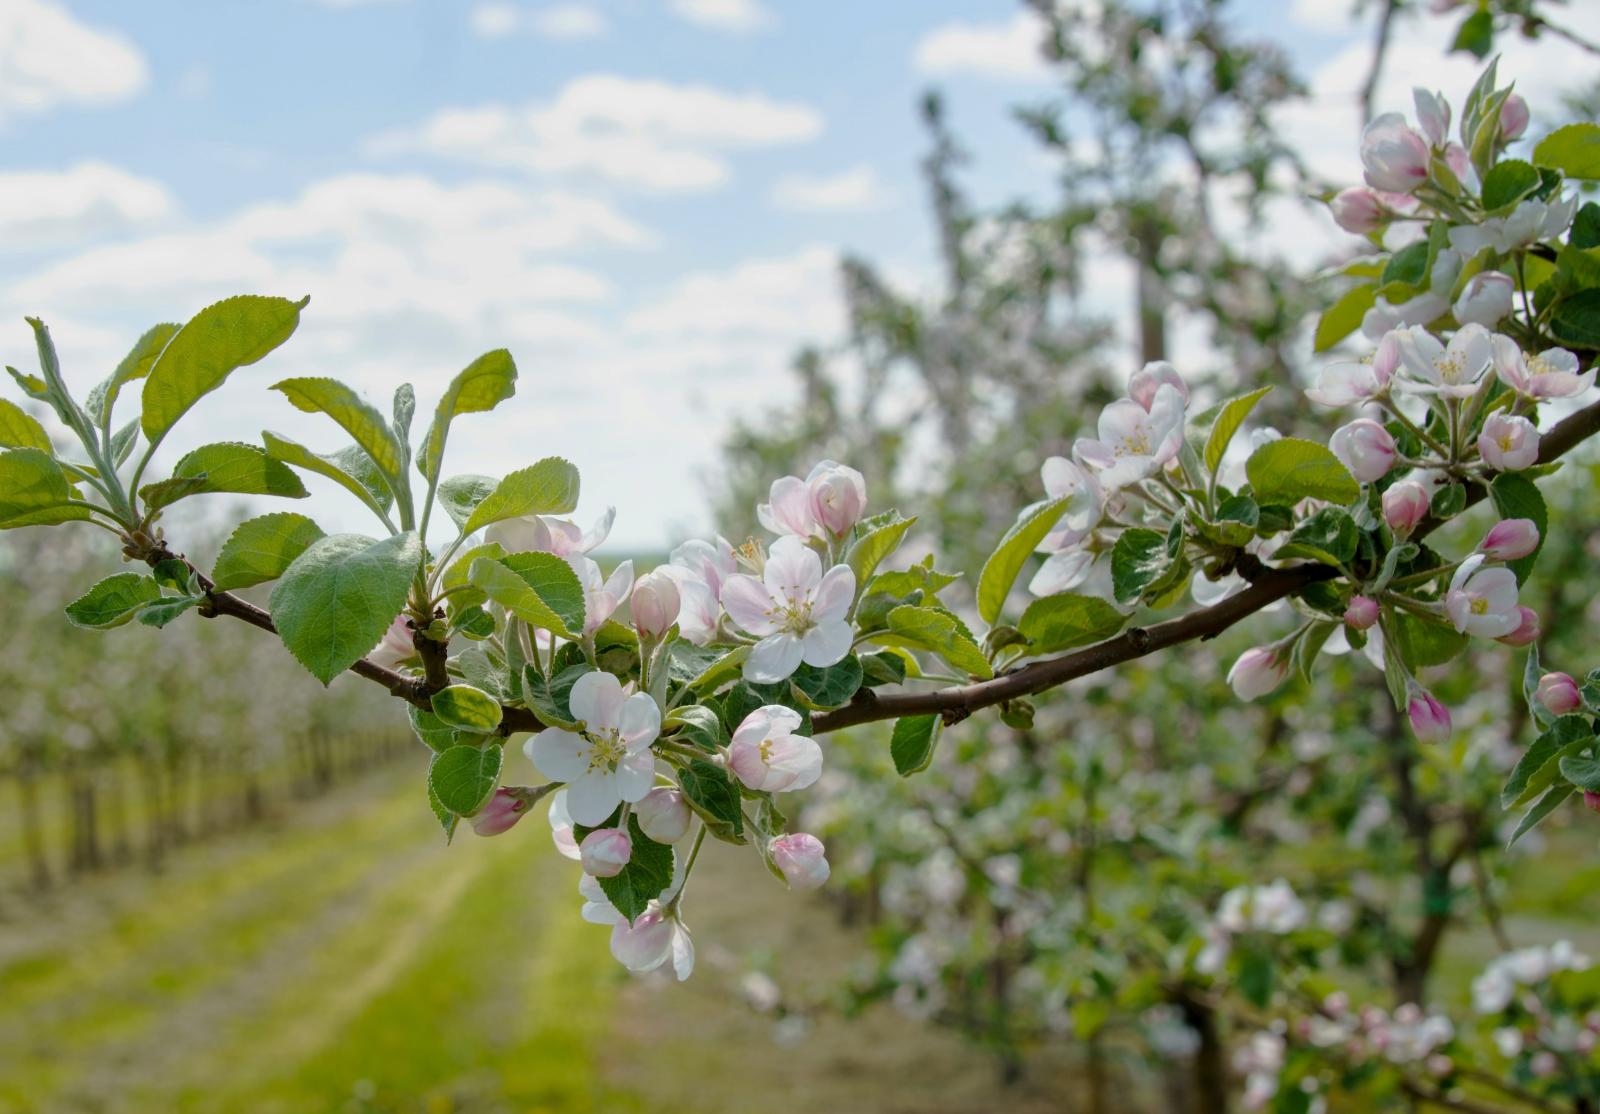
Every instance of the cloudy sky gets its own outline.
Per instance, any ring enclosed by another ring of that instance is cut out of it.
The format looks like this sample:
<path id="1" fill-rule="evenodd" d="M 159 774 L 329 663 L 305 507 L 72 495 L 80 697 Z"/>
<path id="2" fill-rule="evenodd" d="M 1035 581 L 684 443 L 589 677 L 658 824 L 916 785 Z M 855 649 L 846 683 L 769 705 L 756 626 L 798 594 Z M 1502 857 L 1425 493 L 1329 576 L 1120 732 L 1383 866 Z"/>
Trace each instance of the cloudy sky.
<path id="1" fill-rule="evenodd" d="M 841 320 L 833 265 L 841 248 L 868 254 L 914 284 L 930 273 L 930 233 L 915 168 L 923 146 L 913 106 L 930 85 L 946 90 L 956 127 L 978 159 L 968 181 L 988 201 L 1047 191 L 1050 171 L 1009 118 L 1008 105 L 1051 95 L 1034 25 L 1013 0 L 580 0 L 3 0 L 0 4 L 0 363 L 34 365 L 24 312 L 50 322 L 70 377 L 86 391 L 145 328 L 239 291 L 312 297 L 298 334 L 266 363 L 241 373 L 203 410 L 205 429 L 179 429 L 166 459 L 204 440 L 257 439 L 265 427 L 331 450 L 338 433 L 264 389 L 282 376 L 331 373 L 353 381 L 384 409 L 396 383 L 415 382 L 425 411 L 448 377 L 486 348 L 509 346 L 522 373 L 519 395 L 492 416 L 465 418 L 446 471 L 504 472 L 545 454 L 565 454 L 584 470 L 583 518 L 617 505 L 616 548 L 652 547 L 704 525 L 703 477 L 729 420 L 788 399 L 787 360 L 798 343 L 836 335 Z M 1287 42 L 1315 96 L 1284 120 L 1321 171 L 1351 175 L 1366 29 L 1348 22 L 1348 0 L 1249 0 L 1238 5 L 1241 23 Z M 1459 97 L 1475 71 L 1470 58 L 1440 59 L 1448 24 L 1435 19 L 1401 27 L 1382 99 L 1399 108 L 1418 79 Z M 1561 47 L 1512 45 L 1505 67 L 1538 107 L 1569 74 L 1592 72 L 1591 61 Z M 321 488 L 308 508 L 329 528 L 365 528 L 353 503 Z M 1338 243 L 1321 215 L 1283 214 L 1300 251 Z M 1600 34 L 1600 5 L 1587 5 L 1568 21 Z"/>

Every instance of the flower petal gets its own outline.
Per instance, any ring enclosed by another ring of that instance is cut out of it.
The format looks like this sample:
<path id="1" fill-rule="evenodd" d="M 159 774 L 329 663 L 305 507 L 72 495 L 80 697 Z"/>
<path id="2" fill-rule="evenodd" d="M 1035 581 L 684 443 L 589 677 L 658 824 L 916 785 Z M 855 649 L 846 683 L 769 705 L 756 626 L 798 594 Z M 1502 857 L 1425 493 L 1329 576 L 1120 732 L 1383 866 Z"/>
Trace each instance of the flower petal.
<path id="1" fill-rule="evenodd" d="M 841 620 L 820 622 L 804 635 L 802 646 L 802 659 L 807 664 L 820 668 L 836 664 L 849 653 L 853 637 L 851 626 Z"/>
<path id="2" fill-rule="evenodd" d="M 524 745 L 524 752 L 540 773 L 551 780 L 569 782 L 587 772 L 592 747 L 588 740 L 573 732 L 551 728 L 532 736 Z"/>
<path id="3" fill-rule="evenodd" d="M 722 588 L 721 603 L 734 623 L 742 629 L 759 638 L 772 634 L 780 628 L 773 615 L 774 603 L 771 595 L 762 582 L 747 574 L 736 574 L 727 578 Z"/>
<path id="4" fill-rule="evenodd" d="M 597 771 L 568 782 L 566 803 L 575 823 L 587 827 L 594 827 L 604 822 L 620 804 L 621 800 L 614 776 L 608 771 Z"/>
<path id="5" fill-rule="evenodd" d="M 573 686 L 569 699 L 569 707 L 574 718 L 597 730 L 617 729 L 623 702 L 622 684 L 614 675 L 601 671 L 592 671 L 580 677 Z"/>
<path id="6" fill-rule="evenodd" d="M 779 539 L 771 546 L 762 579 L 773 598 L 796 597 L 803 598 L 811 594 L 819 585 L 822 575 L 821 563 L 818 554 L 799 537 L 790 535 Z"/>
<path id="7" fill-rule="evenodd" d="M 747 680 L 757 683 L 774 683 L 787 679 L 801 663 L 803 652 L 801 640 L 790 633 L 785 632 L 772 635 L 763 639 L 753 647 L 744 665 L 743 674 Z"/>
<path id="8" fill-rule="evenodd" d="M 843 621 L 855 594 L 856 582 L 854 571 L 847 565 L 840 564 L 833 567 L 823 576 L 813 599 L 813 618 L 819 624 L 835 621 Z"/>
<path id="9" fill-rule="evenodd" d="M 646 693 L 636 693 L 627 697 L 621 706 L 619 720 L 619 733 L 630 754 L 636 754 L 653 743 L 659 734 L 661 722 L 660 711 L 654 699 Z"/>
<path id="10" fill-rule="evenodd" d="M 618 766 L 613 777 L 620 800 L 632 803 L 642 800 L 654 786 L 655 776 L 655 759 L 650 752 L 646 751 L 624 759 Z"/>

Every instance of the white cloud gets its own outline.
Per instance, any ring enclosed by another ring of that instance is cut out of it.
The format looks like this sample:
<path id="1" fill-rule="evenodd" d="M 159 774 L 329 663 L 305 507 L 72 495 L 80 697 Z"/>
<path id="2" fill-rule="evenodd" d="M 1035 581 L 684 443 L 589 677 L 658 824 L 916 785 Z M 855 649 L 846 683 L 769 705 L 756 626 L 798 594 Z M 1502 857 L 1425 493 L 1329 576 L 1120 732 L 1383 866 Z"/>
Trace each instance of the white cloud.
<path id="1" fill-rule="evenodd" d="M 439 111 L 416 127 L 378 135 L 367 146 L 372 154 L 389 155 L 421 152 L 487 166 L 508 167 L 541 174 L 577 174 L 603 178 L 643 190 L 710 190 L 726 181 L 730 172 L 719 152 L 730 149 L 787 144 L 813 139 L 823 130 L 822 116 L 805 104 L 775 100 L 759 93 L 734 94 L 706 86 L 597 74 L 568 81 L 553 100 L 514 107 L 501 104 Z"/>
<path id="2" fill-rule="evenodd" d="M 0 5 L 0 123 L 11 117 L 42 113 L 63 105 L 105 105 L 130 99 L 148 85 L 149 69 L 144 56 L 135 44 L 119 32 L 90 26 L 76 19 L 62 4 L 49 0 L 5 0 Z"/>
<path id="3" fill-rule="evenodd" d="M 1041 51 L 1045 28 L 1039 17 L 1031 11 L 1022 11 L 1005 23 L 950 23 L 931 30 L 920 39 L 914 49 L 913 59 L 916 70 L 929 75 L 968 75 L 1011 81 L 1040 81 L 1049 75 Z"/>
<path id="4" fill-rule="evenodd" d="M 625 327 L 630 334 L 654 339 L 689 340 L 711 336 L 777 339 L 792 342 L 838 333 L 843 324 L 843 308 L 838 285 L 838 252 L 831 247 L 813 246 L 788 256 L 747 261 L 727 270 L 690 274 L 626 318 Z"/>
<path id="5" fill-rule="evenodd" d="M 94 237 L 121 234 L 137 226 L 160 222 L 174 213 L 177 204 L 163 184 L 102 162 L 83 162 L 63 171 L 27 171 L 0 173 L 0 240 L 10 249 L 29 249 L 84 242 Z"/>
<path id="6" fill-rule="evenodd" d="M 890 192 L 873 167 L 864 164 L 835 174 L 818 176 L 799 174 L 786 176 L 776 183 L 772 192 L 772 202 L 780 208 L 799 211 L 861 212 L 881 209 L 887 205 L 891 197 Z"/>
<path id="7" fill-rule="evenodd" d="M 1339 34 L 1348 33 L 1365 24 L 1365 19 L 1359 25 L 1353 15 L 1351 0 L 1293 0 L 1290 12 L 1291 21 L 1304 29 L 1324 34 Z"/>
<path id="8" fill-rule="evenodd" d="M 469 22 L 474 33 L 486 38 L 501 38 L 524 32 L 555 40 L 573 40 L 601 36 L 609 29 L 609 22 L 601 11 L 584 3 L 566 3 L 534 8 L 523 8 L 514 4 L 496 1 L 477 4 L 470 13 Z"/>
<path id="9" fill-rule="evenodd" d="M 741 33 L 757 31 L 772 25 L 775 21 L 773 15 L 757 0 L 671 0 L 670 7 L 675 14 L 692 23 L 722 31 Z"/>

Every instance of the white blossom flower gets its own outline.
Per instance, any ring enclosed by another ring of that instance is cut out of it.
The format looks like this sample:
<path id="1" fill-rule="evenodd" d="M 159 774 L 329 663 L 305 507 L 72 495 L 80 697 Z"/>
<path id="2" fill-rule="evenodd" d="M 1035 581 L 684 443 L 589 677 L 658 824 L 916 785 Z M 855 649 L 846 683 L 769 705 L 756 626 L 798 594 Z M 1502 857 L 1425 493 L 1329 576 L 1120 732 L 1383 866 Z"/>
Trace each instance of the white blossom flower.
<path id="1" fill-rule="evenodd" d="M 1400 359 L 1398 333 L 1392 331 L 1385 333 L 1372 357 L 1365 360 L 1339 362 L 1325 366 L 1319 374 L 1317 386 L 1306 390 L 1306 395 L 1319 404 L 1330 407 L 1338 407 L 1370 401 L 1386 392 Z"/>
<path id="2" fill-rule="evenodd" d="M 1402 371 L 1408 386 L 1414 391 L 1458 398 L 1469 397 L 1477 391 L 1483 376 L 1492 362 L 1492 347 L 1488 331 L 1480 325 L 1468 324 L 1458 329 L 1446 346 L 1420 326 L 1403 330 L 1398 340 Z"/>
<path id="3" fill-rule="evenodd" d="M 1029 583 L 1029 592 L 1042 596 L 1068 590 L 1083 581 L 1094 556 L 1079 547 L 1099 523 L 1104 509 L 1104 496 L 1096 479 L 1089 472 L 1063 457 L 1053 455 L 1044 462 L 1041 473 L 1046 494 L 1051 499 L 1068 498 L 1066 508 L 1053 530 L 1041 541 L 1037 551 L 1049 555 Z M 1024 517 L 1035 508 L 1024 509 L 1020 517 Z"/>
<path id="4" fill-rule="evenodd" d="M 825 459 L 815 465 L 804 481 L 797 476 L 785 476 L 773 482 L 769 490 L 769 502 L 757 506 L 757 516 L 763 527 L 781 536 L 841 538 L 860 517 L 867 504 L 865 480 L 856 469 Z"/>
<path id="5" fill-rule="evenodd" d="M 821 775 L 823 760 L 821 748 L 813 738 L 796 733 L 804 721 L 799 713 L 783 705 L 769 705 L 755 709 L 744 718 L 733 733 L 728 753 L 728 767 L 747 788 L 756 791 L 778 792 L 804 789 L 814 784 Z"/>
<path id="6" fill-rule="evenodd" d="M 1530 467 L 1538 460 L 1541 438 L 1538 430 L 1528 418 L 1496 412 L 1486 419 L 1477 441 L 1477 446 L 1481 457 L 1488 466 L 1498 471 L 1518 471 Z"/>
<path id="7" fill-rule="evenodd" d="M 558 852 L 567 858 L 576 861 L 581 860 L 581 852 L 575 835 L 573 821 L 566 804 L 566 790 L 563 788 L 552 795 L 548 812 L 548 821 L 551 828 L 553 842 Z"/>
<path id="8" fill-rule="evenodd" d="M 1148 409 L 1133 399 L 1122 399 L 1109 404 L 1098 418 L 1098 439 L 1079 439 L 1074 445 L 1074 457 L 1095 470 L 1095 477 L 1104 490 L 1112 491 L 1154 475 L 1178 454 L 1182 446 L 1185 405 L 1184 396 L 1171 384 L 1161 384 L 1155 391 Z"/>
<path id="9" fill-rule="evenodd" d="M 724 580 L 735 573 L 737 566 L 733 547 L 720 535 L 714 543 L 697 539 L 683 543 L 672 551 L 669 564 L 660 567 L 659 571 L 672 578 L 679 588 L 680 606 L 677 618 L 680 634 L 697 645 L 707 645 L 716 639 L 722 612 L 720 594 Z"/>
<path id="10" fill-rule="evenodd" d="M 530 515 L 504 520 L 489 527 L 485 535 L 486 542 L 499 543 L 508 552 L 544 552 L 567 558 L 586 554 L 600 545 L 608 536 L 614 522 L 616 512 L 614 507 L 609 507 L 587 532 L 571 521 L 550 516 Z"/>
<path id="11" fill-rule="evenodd" d="M 388 669 L 396 669 L 401 663 L 417 656 L 413 635 L 407 615 L 403 612 L 396 616 L 380 641 L 366 656 L 367 660 Z"/>
<path id="12" fill-rule="evenodd" d="M 1483 567 L 1486 559 L 1483 554 L 1474 554 L 1466 559 L 1454 573 L 1444 603 L 1445 612 L 1457 630 L 1477 637 L 1494 638 L 1510 633 L 1520 625 L 1522 619 L 1517 600 L 1517 582 L 1514 572 L 1504 567 Z"/>
<path id="13" fill-rule="evenodd" d="M 802 662 L 817 667 L 828 667 L 842 660 L 850 650 L 852 634 L 846 615 L 855 594 L 855 574 L 848 565 L 836 565 L 823 575 L 819 555 L 797 536 L 784 536 L 772 544 L 761 579 L 747 574 L 734 574 L 724 581 L 721 602 L 735 624 L 759 639 L 743 666 L 746 679 L 758 683 L 773 683 L 790 677 Z"/>
<path id="14" fill-rule="evenodd" d="M 1534 356 L 1527 356 L 1513 338 L 1496 334 L 1492 339 L 1493 360 L 1497 374 L 1503 383 L 1524 396 L 1536 399 L 1563 398 L 1575 396 L 1592 386 L 1596 377 L 1596 368 L 1580 374 L 1578 358 L 1568 350 L 1557 348 L 1547 349 Z"/>
<path id="15" fill-rule="evenodd" d="M 1427 141 L 1407 124 L 1400 113 L 1385 113 L 1374 118 L 1365 128 L 1360 145 L 1360 155 L 1365 171 L 1365 179 L 1372 188 L 1388 192 L 1409 193 L 1427 181 L 1430 154 Z"/>
<path id="16" fill-rule="evenodd" d="M 526 742 L 525 751 L 543 776 L 566 783 L 565 804 L 573 820 L 587 827 L 601 824 L 623 801 L 637 802 L 649 792 L 654 782 L 654 757 L 650 749 L 660 730 L 660 712 L 654 700 L 645 693 L 626 694 L 619 680 L 609 673 L 595 671 L 584 674 L 574 685 L 568 702 L 573 718 L 580 724 L 577 732 L 549 727 Z"/>
<path id="17" fill-rule="evenodd" d="M 1580 197 L 1574 193 L 1567 197 L 1546 201 L 1530 198 L 1519 203 L 1510 214 L 1502 217 L 1490 217 L 1475 225 L 1453 225 L 1448 234 L 1450 247 L 1464 258 L 1470 258 L 1487 247 L 1501 254 L 1508 254 L 1538 241 L 1559 236 L 1570 226 Z"/>
<path id="18" fill-rule="evenodd" d="M 623 601 L 627 599 L 633 586 L 633 564 L 631 559 L 621 562 L 608 577 L 603 578 L 599 565 L 593 560 L 579 553 L 566 558 L 578 576 L 585 598 L 584 634 L 591 635 L 614 614 Z"/>

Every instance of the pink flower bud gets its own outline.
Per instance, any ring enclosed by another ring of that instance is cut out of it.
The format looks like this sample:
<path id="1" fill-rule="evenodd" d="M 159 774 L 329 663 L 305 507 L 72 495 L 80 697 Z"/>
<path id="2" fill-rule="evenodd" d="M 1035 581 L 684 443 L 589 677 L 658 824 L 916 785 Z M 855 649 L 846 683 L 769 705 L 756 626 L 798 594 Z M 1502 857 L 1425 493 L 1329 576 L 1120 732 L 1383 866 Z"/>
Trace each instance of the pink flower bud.
<path id="1" fill-rule="evenodd" d="M 657 639 L 663 636 L 677 620 L 681 604 L 680 592 L 676 582 L 664 572 L 657 570 L 644 575 L 635 584 L 630 602 L 631 614 L 635 628 L 644 637 Z"/>
<path id="2" fill-rule="evenodd" d="M 1367 125 L 1361 141 L 1360 154 L 1367 184 L 1382 191 L 1408 194 L 1427 181 L 1430 152 L 1426 140 L 1406 124 L 1403 116 L 1397 113 L 1386 113 L 1375 118 Z"/>
<path id="3" fill-rule="evenodd" d="M 597 878 L 607 878 L 616 876 L 626 867 L 631 858 L 631 840 L 627 833 L 618 828 L 602 828 L 590 832 L 580 844 L 581 863 L 586 873 Z"/>
<path id="4" fill-rule="evenodd" d="M 1228 673 L 1227 680 L 1240 700 L 1252 700 L 1269 693 L 1278 687 L 1288 675 L 1290 664 L 1286 655 L 1271 647 L 1254 647 L 1241 654 Z"/>
<path id="5" fill-rule="evenodd" d="M 1451 110 L 1448 102 L 1442 94 L 1432 94 L 1419 87 L 1414 89 L 1414 102 L 1419 123 L 1424 134 L 1431 144 L 1436 147 L 1443 146 L 1447 141 Z"/>
<path id="6" fill-rule="evenodd" d="M 1529 108 L 1525 99 L 1513 92 L 1503 103 L 1500 114 L 1501 137 L 1504 142 L 1517 139 L 1526 131 L 1530 118 Z"/>
<path id="7" fill-rule="evenodd" d="M 1464 182 L 1467 178 L 1471 169 L 1470 159 L 1466 150 L 1460 143 L 1450 143 L 1444 150 L 1445 161 L 1457 179 Z"/>
<path id="8" fill-rule="evenodd" d="M 1481 457 L 1488 466 L 1498 471 L 1519 471 L 1533 465 L 1538 459 L 1540 443 L 1539 431 L 1527 418 L 1496 412 L 1485 421 L 1477 443 Z"/>
<path id="9" fill-rule="evenodd" d="M 1385 224 L 1387 210 L 1375 191 L 1366 187 L 1351 187 L 1341 191 L 1330 200 L 1329 206 L 1336 223 L 1345 231 L 1358 235 L 1367 235 Z"/>
<path id="10" fill-rule="evenodd" d="M 1502 520 L 1488 531 L 1479 546 L 1480 551 L 1493 560 L 1513 561 L 1532 554 L 1540 544 L 1540 533 L 1534 522 L 1528 519 L 1516 518 Z"/>
<path id="11" fill-rule="evenodd" d="M 645 835 L 656 842 L 667 844 L 675 843 L 687 833 L 691 818 L 691 812 L 681 790 L 667 787 L 658 787 L 653 789 L 633 807 L 633 813 Z"/>
<path id="12" fill-rule="evenodd" d="M 1468 280 L 1452 309 L 1453 314 L 1461 324 L 1475 323 L 1491 329 L 1513 311 L 1514 282 L 1509 276 L 1497 271 L 1483 271 Z"/>
<path id="13" fill-rule="evenodd" d="M 1427 517 L 1430 507 L 1430 499 L 1426 490 L 1420 483 L 1410 480 L 1404 480 L 1396 483 L 1385 491 L 1382 498 L 1382 508 L 1385 521 L 1394 533 L 1400 536 L 1407 536 Z"/>
<path id="14" fill-rule="evenodd" d="M 1550 672 L 1543 675 L 1537 685 L 1536 698 L 1553 715 L 1562 716 L 1573 712 L 1582 706 L 1582 699 L 1576 682 L 1570 675 L 1563 672 Z"/>
<path id="15" fill-rule="evenodd" d="M 810 512 L 815 521 L 836 538 L 843 538 L 863 516 L 867 502 L 865 480 L 857 469 L 824 460 L 814 468 L 807 479 Z"/>
<path id="16" fill-rule="evenodd" d="M 1519 606 L 1520 621 L 1518 626 L 1508 634 L 1495 638 L 1497 642 L 1510 646 L 1517 647 L 1529 645 L 1538 639 L 1542 633 L 1539 615 L 1532 609 L 1525 606 Z"/>
<path id="17" fill-rule="evenodd" d="M 624 967 L 637 973 L 647 972 L 661 966 L 672 954 L 675 931 L 675 921 L 653 908 L 641 914 L 631 923 L 620 918 L 613 928 L 610 944 L 612 954 Z"/>
<path id="18" fill-rule="evenodd" d="M 1378 620 L 1380 611 L 1379 604 L 1370 597 L 1358 595 L 1351 598 L 1343 617 L 1346 624 L 1355 629 L 1364 631 L 1372 627 Z"/>
<path id="19" fill-rule="evenodd" d="M 476 835 L 487 837 L 501 834 L 513 827 L 520 820 L 527 810 L 525 802 L 506 788 L 496 788 L 488 803 L 469 821 Z"/>
<path id="20" fill-rule="evenodd" d="M 794 833 L 775 838 L 769 848 L 772 858 L 792 890 L 813 890 L 823 885 L 829 877 L 830 871 L 823 843 L 814 836 L 804 833 Z"/>
<path id="21" fill-rule="evenodd" d="M 1393 438 L 1382 425 L 1371 419 L 1358 419 L 1334 431 L 1329 448 L 1359 482 L 1368 483 L 1380 479 L 1390 471 L 1396 461 L 1398 450 Z"/>
<path id="22" fill-rule="evenodd" d="M 1452 721 L 1448 709 L 1426 690 L 1413 684 L 1410 694 L 1407 711 L 1411 726 L 1418 740 L 1424 743 L 1433 743 L 1447 741 L 1452 731 Z"/>
<path id="23" fill-rule="evenodd" d="M 1181 375 L 1171 363 L 1166 361 L 1151 361 L 1130 376 L 1128 384 L 1128 395 L 1148 412 L 1152 408 L 1157 391 L 1164 385 L 1173 386 L 1186 403 L 1189 397 L 1188 387 Z"/>
<path id="24" fill-rule="evenodd" d="M 1585 790 L 1583 793 L 1584 804 L 1593 811 L 1600 812 L 1600 792 L 1589 790 Z"/>

